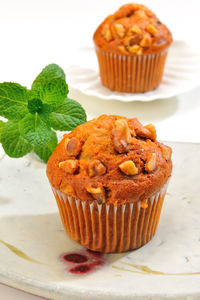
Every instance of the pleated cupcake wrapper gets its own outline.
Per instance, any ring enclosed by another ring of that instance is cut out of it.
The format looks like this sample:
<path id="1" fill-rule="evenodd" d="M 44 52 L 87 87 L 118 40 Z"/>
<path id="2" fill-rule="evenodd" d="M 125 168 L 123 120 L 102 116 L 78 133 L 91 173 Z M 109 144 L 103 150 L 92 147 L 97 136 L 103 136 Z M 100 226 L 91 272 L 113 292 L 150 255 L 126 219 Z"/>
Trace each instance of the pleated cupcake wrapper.
<path id="1" fill-rule="evenodd" d="M 122 252 L 138 248 L 145 244 L 154 236 L 158 223 L 168 183 L 166 183 L 161 190 L 148 199 L 132 203 L 127 203 L 120 206 L 109 205 L 104 203 L 99 205 L 96 200 L 91 203 L 77 199 L 65 194 L 54 188 L 52 188 L 56 199 L 64 228 L 71 238 L 85 247 L 95 251 L 106 252 Z"/>
<path id="2" fill-rule="evenodd" d="M 96 51 L 98 59 L 101 80 L 103 85 L 114 91 L 136 93 L 149 91 L 155 89 L 160 83 L 162 79 L 164 68 L 165 63 L 168 51 L 168 49 L 166 49 L 160 53 L 144 55 L 145 56 L 135 56 L 121 55 L 108 52 L 104 51 L 97 47 L 96 46 Z"/>

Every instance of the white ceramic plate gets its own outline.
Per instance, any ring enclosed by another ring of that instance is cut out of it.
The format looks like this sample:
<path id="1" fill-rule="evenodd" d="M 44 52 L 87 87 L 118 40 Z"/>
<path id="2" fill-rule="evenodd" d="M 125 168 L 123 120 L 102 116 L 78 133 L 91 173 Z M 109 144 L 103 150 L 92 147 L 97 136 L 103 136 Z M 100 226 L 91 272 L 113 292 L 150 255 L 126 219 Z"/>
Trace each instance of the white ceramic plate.
<path id="1" fill-rule="evenodd" d="M 167 98 L 186 92 L 200 84 L 200 51 L 194 50 L 188 46 L 189 45 L 182 41 L 175 41 L 170 48 L 166 64 L 162 82 L 157 89 L 149 92 L 135 94 L 114 92 L 103 86 L 101 83 L 98 70 L 98 64 L 94 48 L 80 48 L 75 57 L 77 58 L 76 63 L 65 70 L 70 88 L 78 90 L 86 95 L 91 95 L 106 100 L 117 100 L 126 102 L 135 101 L 151 101 L 157 99 Z"/>
<path id="2" fill-rule="evenodd" d="M 104 256 L 105 264 L 96 269 L 93 273 L 85 275 L 72 275 L 67 271 L 70 266 L 65 264 L 59 259 L 62 253 L 74 251 L 85 252 L 83 248 L 69 238 L 63 229 L 58 212 L 57 206 L 46 177 L 44 164 L 29 155 L 20 159 L 12 159 L 4 155 L 0 162 L 0 282 L 51 299 L 82 299 L 86 300 L 105 299 L 164 300 L 162 299 L 193 300 L 200 299 L 200 211 L 199 200 L 200 188 L 199 184 L 200 144 L 174 143 L 167 143 L 173 147 L 174 153 L 173 157 L 174 165 L 173 177 L 170 183 L 157 232 L 155 236 L 148 244 L 137 250 L 121 254 L 112 254 Z"/>

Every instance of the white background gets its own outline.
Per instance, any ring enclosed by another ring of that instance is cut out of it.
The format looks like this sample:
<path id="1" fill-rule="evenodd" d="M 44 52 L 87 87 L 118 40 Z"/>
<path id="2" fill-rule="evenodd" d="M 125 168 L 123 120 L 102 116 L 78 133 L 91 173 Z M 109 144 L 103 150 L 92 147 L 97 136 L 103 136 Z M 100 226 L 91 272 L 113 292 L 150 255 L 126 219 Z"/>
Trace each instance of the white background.
<path id="1" fill-rule="evenodd" d="M 111 0 L 103 0 L 99 1 L 91 0 L 14 0 L 0 0 L 0 82 L 11 81 L 30 87 L 31 83 L 44 66 L 50 63 L 56 63 L 64 68 L 76 62 L 75 51 L 81 47 L 93 45 L 92 40 L 93 32 L 105 16 L 115 11 L 127 1 Z M 122 103 L 115 101 L 106 102 L 71 91 L 71 97 L 79 101 L 85 108 L 89 118 L 94 117 L 104 113 L 125 115 L 129 117 L 137 116 L 143 123 L 151 122 L 156 125 L 159 139 L 175 141 L 200 142 L 200 86 L 187 93 L 168 99 L 155 101 L 147 103 L 136 102 L 132 103 Z M 157 0 L 141 1 L 136 2 L 145 4 L 156 13 L 160 20 L 169 27 L 173 34 L 174 39 L 188 41 L 193 48 L 200 49 L 200 0 Z M 0 285 L 0 299 L 14 300 L 18 299 L 23 300 L 40 299 L 34 296 Z"/>

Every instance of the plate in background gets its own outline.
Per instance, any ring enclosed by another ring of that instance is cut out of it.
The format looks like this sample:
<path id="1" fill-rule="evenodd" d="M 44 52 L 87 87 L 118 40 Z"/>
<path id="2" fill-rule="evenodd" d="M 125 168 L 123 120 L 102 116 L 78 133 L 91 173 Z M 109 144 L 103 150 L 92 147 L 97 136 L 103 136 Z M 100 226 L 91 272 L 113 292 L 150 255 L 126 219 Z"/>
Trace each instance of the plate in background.
<path id="1" fill-rule="evenodd" d="M 200 85 L 200 51 L 194 50 L 187 44 L 182 41 L 175 41 L 170 48 L 166 63 L 164 74 L 162 82 L 157 89 L 144 93 L 139 93 L 135 94 L 127 93 L 114 92 L 103 86 L 99 76 L 97 58 L 93 47 L 83 48 L 79 49 L 76 54 L 77 59 L 75 64 L 65 69 L 68 85 L 72 88 L 81 92 L 86 95 L 96 96 L 97 97 L 104 100 L 117 100 L 125 102 L 138 101 L 149 101 L 172 97 L 185 92 Z"/>
<path id="2" fill-rule="evenodd" d="M 70 275 L 66 270 L 67 266 L 59 258 L 62 253 L 74 251 L 83 251 L 82 247 L 70 239 L 63 229 L 58 212 L 57 206 L 49 185 L 45 172 L 46 165 L 29 155 L 19 159 L 11 159 L 5 155 L 0 161 L 0 266 L 0 282 L 50 299 L 61 300 L 61 299 L 92 300 L 126 299 L 149 300 L 160 299 L 195 300 L 200 299 L 200 236 L 199 232 L 200 224 L 200 211 L 199 200 L 200 188 L 199 184 L 200 144 L 176 143 L 166 143 L 173 147 L 173 163 L 174 167 L 173 174 L 165 201 L 156 235 L 149 243 L 137 250 L 119 254 L 111 254 L 106 256 L 106 263 L 91 274 L 85 275 Z"/>

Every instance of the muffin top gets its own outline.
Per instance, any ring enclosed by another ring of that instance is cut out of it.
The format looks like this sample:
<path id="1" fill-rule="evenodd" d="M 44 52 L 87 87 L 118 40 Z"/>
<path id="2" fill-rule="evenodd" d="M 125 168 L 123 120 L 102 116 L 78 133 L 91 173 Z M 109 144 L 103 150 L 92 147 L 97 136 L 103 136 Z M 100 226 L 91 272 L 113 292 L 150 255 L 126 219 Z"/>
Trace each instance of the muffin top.
<path id="1" fill-rule="evenodd" d="M 54 151 L 49 160 L 47 166 L 47 175 L 52 186 L 69 195 L 84 201 L 92 201 L 96 200 L 100 203 L 105 203 L 117 205 L 127 202 L 133 202 L 146 199 L 161 189 L 171 175 L 172 166 L 171 157 L 171 148 L 162 144 L 156 140 L 156 132 L 155 127 L 151 124 L 144 126 L 135 118 L 129 119 L 119 116 L 113 116 L 103 115 L 76 127 L 71 133 L 66 134 Z"/>
<path id="2" fill-rule="evenodd" d="M 159 20 L 154 13 L 145 6 L 140 4 L 135 4 L 126 4 L 119 8 L 119 10 L 112 15 L 109 15 L 97 29 L 93 37 L 95 45 L 101 49 L 112 53 L 130 55 L 143 55 L 156 53 L 160 52 L 169 47 L 172 42 L 172 36 L 170 32 L 167 27 L 163 24 Z"/>

